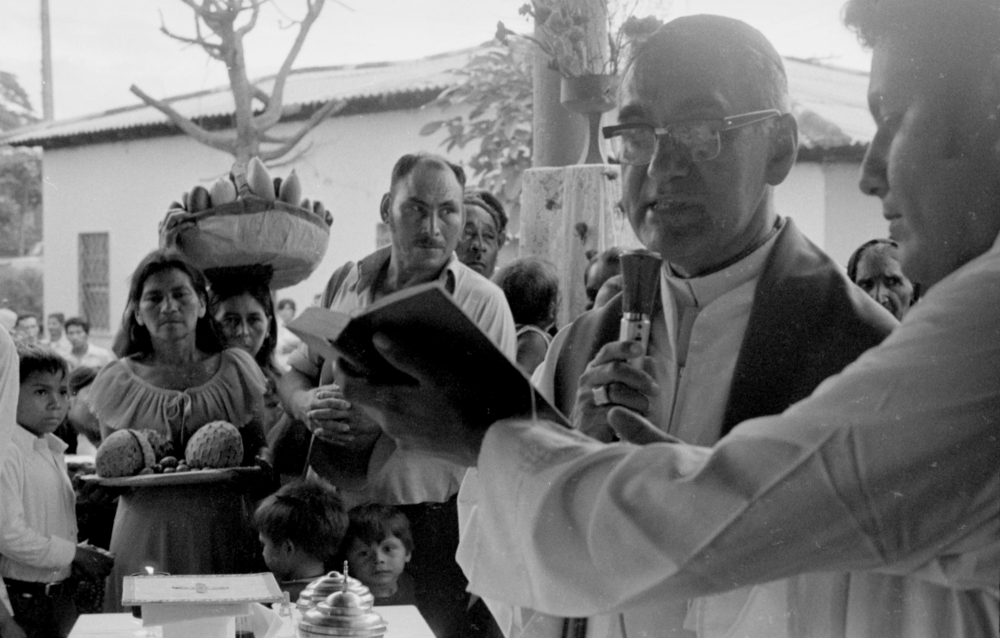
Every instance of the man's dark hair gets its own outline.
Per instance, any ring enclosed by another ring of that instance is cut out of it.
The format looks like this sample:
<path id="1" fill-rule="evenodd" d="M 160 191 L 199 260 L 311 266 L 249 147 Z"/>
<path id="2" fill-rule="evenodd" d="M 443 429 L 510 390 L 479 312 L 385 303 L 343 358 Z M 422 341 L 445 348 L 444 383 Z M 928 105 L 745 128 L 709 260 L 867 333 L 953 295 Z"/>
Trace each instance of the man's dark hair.
<path id="1" fill-rule="evenodd" d="M 85 333 L 89 335 L 90 330 L 91 326 L 86 320 L 81 317 L 72 317 L 64 322 L 64 330 L 65 330 L 72 326 L 78 326 L 83 329 Z"/>
<path id="2" fill-rule="evenodd" d="M 341 499 L 332 486 L 317 479 L 307 479 L 286 484 L 277 491 L 264 499 L 257 508 L 254 515 L 254 525 L 257 531 L 276 545 L 289 541 L 298 549 L 326 563 L 330 562 L 337 554 L 348 526 L 348 517 Z"/>
<path id="3" fill-rule="evenodd" d="M 355 539 L 367 545 L 380 543 L 390 536 L 396 536 L 410 553 L 414 552 L 414 546 L 409 521 L 405 515 L 397 508 L 389 505 L 375 504 L 359 505 L 349 511 L 349 523 L 344 545 L 346 550 Z"/>
<path id="4" fill-rule="evenodd" d="M 65 377 L 68 371 L 68 364 L 60 355 L 50 348 L 39 345 L 32 345 L 16 342 L 16 348 L 19 359 L 19 373 L 20 383 L 24 383 L 32 374 L 41 373 L 61 374 Z"/>
<path id="5" fill-rule="evenodd" d="M 503 247 L 506 237 L 506 229 L 509 219 L 503 205 L 498 198 L 488 191 L 479 189 L 465 191 L 464 202 L 465 206 L 474 205 L 480 207 L 488 213 L 493 219 L 498 231 L 498 246 Z"/>
<path id="6" fill-rule="evenodd" d="M 17 315 L 16 324 L 14 325 L 19 325 L 23 320 L 33 318 L 38 322 L 38 316 L 33 313 L 20 313 Z"/>
<path id="7" fill-rule="evenodd" d="M 284 298 L 279 300 L 277 304 L 277 309 L 280 311 L 287 307 L 291 308 L 294 313 L 297 309 L 295 301 L 289 298 Z"/>
<path id="8" fill-rule="evenodd" d="M 516 325 L 534 325 L 544 329 L 551 323 L 559 297 L 559 279 L 555 266 L 549 261 L 534 257 L 525 257 L 511 261 L 499 270 L 494 277 L 494 282 L 504 291 Z"/>
<path id="9" fill-rule="evenodd" d="M 61 312 L 57 312 L 53 313 L 50 313 L 47 318 L 50 319 L 54 318 L 58 320 L 60 324 L 65 324 L 65 314 Z"/>
<path id="10" fill-rule="evenodd" d="M 453 173 L 463 189 L 466 183 L 465 171 L 459 166 L 438 155 L 426 153 L 404 154 L 396 163 L 392 170 L 390 186 L 390 194 L 394 193 L 397 184 L 408 176 L 420 165 L 424 163 L 436 165 Z"/>
<path id="11" fill-rule="evenodd" d="M 74 395 L 84 388 L 90 385 L 97 376 L 98 370 L 88 366 L 80 366 L 72 371 L 69 376 L 68 383 L 70 393 Z"/>
<path id="12" fill-rule="evenodd" d="M 784 113 L 790 109 L 787 78 L 782 59 L 773 46 L 761 32 L 742 21 L 718 15 L 693 15 L 676 18 L 662 26 L 638 47 L 630 58 L 626 72 L 643 56 L 669 47 L 678 32 L 689 34 L 704 43 L 705 47 L 718 55 L 718 60 L 725 60 L 729 79 L 755 109 L 776 109 Z"/>
<path id="13" fill-rule="evenodd" d="M 864 46 L 874 47 L 886 36 L 898 30 L 926 29 L 928 33 L 947 28 L 951 29 L 950 39 L 954 46 L 969 44 L 963 50 L 976 50 L 982 53 L 996 55 L 1000 50 L 1000 4 L 995 0 L 849 0 L 843 10 L 843 21 L 848 28 L 854 31 Z M 961 39 L 953 36 L 959 33 L 963 34 Z"/>

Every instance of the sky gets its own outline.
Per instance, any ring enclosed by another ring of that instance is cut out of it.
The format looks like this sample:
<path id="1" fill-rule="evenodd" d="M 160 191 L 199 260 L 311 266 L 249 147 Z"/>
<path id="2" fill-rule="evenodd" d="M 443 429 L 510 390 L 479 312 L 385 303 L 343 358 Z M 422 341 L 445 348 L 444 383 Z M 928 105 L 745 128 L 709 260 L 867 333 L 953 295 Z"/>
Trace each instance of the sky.
<path id="1" fill-rule="evenodd" d="M 222 63 L 210 59 L 200 48 L 173 41 L 160 31 L 161 21 L 176 34 L 193 35 L 193 13 L 179 0 L 50 0 L 56 119 L 73 118 L 139 102 L 128 90 L 132 83 L 157 98 L 218 87 L 228 82 Z M 517 32 L 530 32 L 531 24 L 516 11 L 526 0 L 328 0 L 296 62 L 296 68 L 412 59 L 477 45 L 492 39 L 498 20 Z M 837 66 L 867 70 L 870 58 L 839 20 L 843 0 L 638 0 L 644 9 L 653 8 L 662 20 L 693 13 L 716 13 L 744 20 L 762 31 L 784 56 L 814 59 Z M 0 70 L 14 73 L 27 92 L 37 113 L 41 113 L 40 0 L 0 0 Z M 248 67 L 251 78 L 276 72 L 295 37 L 289 22 L 303 13 L 303 0 L 271 0 L 262 12 L 257 27 L 246 40 Z"/>

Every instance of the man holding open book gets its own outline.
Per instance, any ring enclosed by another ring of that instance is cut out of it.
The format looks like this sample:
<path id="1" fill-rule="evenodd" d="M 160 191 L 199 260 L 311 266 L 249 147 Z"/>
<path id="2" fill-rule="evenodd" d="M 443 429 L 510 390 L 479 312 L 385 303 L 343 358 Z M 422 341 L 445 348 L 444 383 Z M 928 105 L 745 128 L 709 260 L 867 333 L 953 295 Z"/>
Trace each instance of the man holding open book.
<path id="1" fill-rule="evenodd" d="M 455 498 L 466 468 L 419 452 L 398 449 L 392 438 L 381 433 L 378 425 L 345 400 L 335 380 L 335 366 L 304 345 L 287 361 L 290 369 L 281 380 L 280 390 L 284 403 L 294 417 L 315 433 L 310 463 L 313 470 L 334 483 L 348 507 L 371 502 L 400 506 L 411 520 L 416 550 L 410 567 L 416 579 L 418 606 L 438 635 L 461 635 L 460 625 L 468 599 L 464 591 L 465 581 L 453 558 L 459 540 Z M 463 190 L 466 177 L 462 169 L 435 155 L 408 155 L 401 157 L 393 168 L 389 192 L 382 197 L 380 216 L 390 229 L 391 244 L 353 264 L 349 263 L 334 273 L 324 294 L 323 307 L 354 316 L 385 296 L 426 282 L 440 282 L 458 304 L 500 350 L 513 357 L 515 349 L 515 329 L 512 316 L 501 289 L 458 261 L 453 253 L 464 228 Z M 423 586 L 434 580 L 438 591 L 425 591 Z M 449 596 L 451 600 L 428 600 L 427 596 Z"/>

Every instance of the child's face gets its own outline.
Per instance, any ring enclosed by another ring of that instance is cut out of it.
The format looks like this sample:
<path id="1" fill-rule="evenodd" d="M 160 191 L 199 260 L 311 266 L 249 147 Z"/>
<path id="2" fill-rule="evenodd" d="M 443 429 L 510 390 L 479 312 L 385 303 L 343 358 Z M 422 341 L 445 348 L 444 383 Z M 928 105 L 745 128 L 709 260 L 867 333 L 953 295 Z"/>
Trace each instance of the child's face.
<path id="1" fill-rule="evenodd" d="M 20 384 L 20 389 L 17 408 L 17 423 L 38 437 L 56 430 L 66 417 L 69 404 L 66 380 L 63 373 L 35 372 Z"/>
<path id="2" fill-rule="evenodd" d="M 347 554 L 351 575 L 359 579 L 368 587 L 381 587 L 395 583 L 398 578 L 411 558 L 411 554 L 405 547 L 401 540 L 391 534 L 379 543 L 368 544 L 358 539 L 353 540 Z"/>
<path id="3" fill-rule="evenodd" d="M 263 547 L 262 552 L 262 556 L 267 566 L 279 581 L 289 580 L 292 573 L 292 547 L 290 542 L 280 543 L 275 543 L 269 538 L 263 534 L 259 534 L 259 539 Z"/>

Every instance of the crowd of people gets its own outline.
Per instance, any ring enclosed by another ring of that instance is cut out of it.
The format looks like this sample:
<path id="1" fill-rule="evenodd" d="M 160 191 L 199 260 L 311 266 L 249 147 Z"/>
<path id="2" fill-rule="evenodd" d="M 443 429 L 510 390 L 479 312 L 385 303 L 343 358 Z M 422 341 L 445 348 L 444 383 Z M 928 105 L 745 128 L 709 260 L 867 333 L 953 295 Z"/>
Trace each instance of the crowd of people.
<path id="1" fill-rule="evenodd" d="M 481 400 L 438 370 L 419 344 L 378 334 L 372 345 L 412 381 L 368 377 L 343 360 L 329 360 L 287 331 L 295 303 L 275 298 L 264 277 L 203 273 L 180 254 L 156 250 L 136 266 L 113 355 L 88 344 L 88 321 L 50 314 L 43 344 L 38 317 L 24 314 L 0 334 L 0 434 L 0 516 L 1 636 L 66 636 L 76 615 L 74 586 L 81 579 L 104 581 L 104 610 L 120 610 L 122 578 L 148 567 L 173 574 L 271 572 L 294 600 L 311 581 L 344 565 L 370 589 L 376 604 L 415 604 L 437 636 L 667 636 L 996 637 L 1000 631 L 1000 467 L 996 462 L 1000 393 L 998 237 L 1000 231 L 1000 7 L 992 0 L 957 0 L 947 11 L 932 0 L 849 0 L 844 18 L 874 50 L 869 103 L 879 128 L 864 160 L 861 189 L 882 200 L 892 236 L 864 242 L 842 268 L 775 210 L 774 190 L 794 168 L 799 136 L 781 58 L 762 34 L 740 20 L 691 15 L 668 22 L 634 52 L 621 86 L 619 124 L 605 128 L 622 165 L 623 209 L 643 246 L 664 258 L 647 347 L 619 340 L 622 306 L 621 248 L 592 254 L 584 276 L 589 308 L 567 326 L 555 326 L 561 294 L 554 264 L 535 257 L 501 261 L 509 219 L 495 195 L 467 187 L 464 169 L 437 155 L 408 153 L 395 162 L 379 210 L 390 244 L 333 272 L 319 303 L 351 315 L 400 290 L 435 281 L 567 419 L 570 429 L 529 414 L 494 422 L 477 417 Z M 243 440 L 244 464 L 262 468 L 256 480 L 101 492 L 118 503 L 108 548 L 79 539 L 60 426 L 96 446 L 117 430 L 151 429 L 178 451 L 207 422 L 234 424 Z"/>

